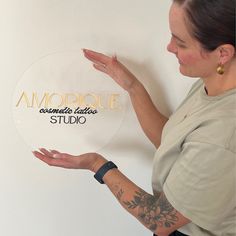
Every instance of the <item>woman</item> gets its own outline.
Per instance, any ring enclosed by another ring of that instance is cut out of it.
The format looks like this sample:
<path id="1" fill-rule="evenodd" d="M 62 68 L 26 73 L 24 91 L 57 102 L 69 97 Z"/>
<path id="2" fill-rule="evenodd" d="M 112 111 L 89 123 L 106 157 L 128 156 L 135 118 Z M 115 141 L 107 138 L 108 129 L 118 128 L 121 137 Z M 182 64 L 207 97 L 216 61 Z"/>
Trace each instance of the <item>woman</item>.
<path id="1" fill-rule="evenodd" d="M 172 36 L 167 50 L 175 54 L 178 59 L 180 72 L 185 76 L 201 78 L 194 84 L 187 97 L 176 111 L 169 119 L 162 115 L 153 104 L 147 92 L 142 85 L 115 57 L 111 58 L 105 55 L 88 50 L 84 50 L 85 57 L 92 61 L 96 69 L 109 75 L 117 83 L 129 93 L 133 106 L 144 132 L 157 149 L 154 161 L 153 174 L 153 195 L 147 193 L 132 182 L 118 170 L 116 166 L 97 153 L 89 153 L 75 157 L 68 154 L 43 149 L 33 152 L 35 156 L 50 165 L 70 168 L 87 169 L 96 173 L 95 178 L 100 182 L 106 184 L 124 208 L 155 234 L 160 236 L 173 235 L 191 235 L 195 236 L 206 235 L 236 235 L 236 181 L 235 177 L 236 151 L 236 55 L 235 43 L 235 0 L 174 0 L 170 9 L 169 22 Z"/>

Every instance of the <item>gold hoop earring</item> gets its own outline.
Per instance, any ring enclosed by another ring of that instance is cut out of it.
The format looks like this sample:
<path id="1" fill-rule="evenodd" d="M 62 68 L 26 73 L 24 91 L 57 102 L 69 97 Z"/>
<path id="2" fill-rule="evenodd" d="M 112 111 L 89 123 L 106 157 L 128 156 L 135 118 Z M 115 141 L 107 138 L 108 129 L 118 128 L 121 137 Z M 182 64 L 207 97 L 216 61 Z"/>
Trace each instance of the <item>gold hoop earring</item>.
<path id="1" fill-rule="evenodd" d="M 220 63 L 217 68 L 217 72 L 219 75 L 223 75 L 225 71 L 224 66 L 224 65 Z"/>

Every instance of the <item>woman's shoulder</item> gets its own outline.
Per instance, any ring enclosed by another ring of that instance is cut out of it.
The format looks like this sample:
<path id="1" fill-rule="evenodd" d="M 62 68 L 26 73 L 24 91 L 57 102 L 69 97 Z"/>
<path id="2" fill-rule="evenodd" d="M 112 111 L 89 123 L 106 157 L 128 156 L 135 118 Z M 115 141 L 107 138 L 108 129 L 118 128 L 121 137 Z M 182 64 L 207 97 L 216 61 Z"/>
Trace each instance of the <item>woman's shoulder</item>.
<path id="1" fill-rule="evenodd" d="M 185 141 L 204 143 L 210 144 L 214 146 L 217 146 L 230 151 L 236 154 L 236 128 L 235 115 L 234 117 L 226 116 L 222 116 L 214 117 L 206 116 L 199 124 L 197 128 L 195 129 L 187 136 Z"/>

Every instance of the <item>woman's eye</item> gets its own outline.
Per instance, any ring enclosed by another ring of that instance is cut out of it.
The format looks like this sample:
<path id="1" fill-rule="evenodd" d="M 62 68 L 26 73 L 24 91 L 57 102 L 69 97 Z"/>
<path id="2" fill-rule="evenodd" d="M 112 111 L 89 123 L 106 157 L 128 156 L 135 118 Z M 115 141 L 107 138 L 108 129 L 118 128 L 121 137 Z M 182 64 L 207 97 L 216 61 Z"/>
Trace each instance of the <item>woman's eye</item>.
<path id="1" fill-rule="evenodd" d="M 186 48 L 186 45 L 179 43 L 177 43 L 177 46 L 181 48 Z"/>

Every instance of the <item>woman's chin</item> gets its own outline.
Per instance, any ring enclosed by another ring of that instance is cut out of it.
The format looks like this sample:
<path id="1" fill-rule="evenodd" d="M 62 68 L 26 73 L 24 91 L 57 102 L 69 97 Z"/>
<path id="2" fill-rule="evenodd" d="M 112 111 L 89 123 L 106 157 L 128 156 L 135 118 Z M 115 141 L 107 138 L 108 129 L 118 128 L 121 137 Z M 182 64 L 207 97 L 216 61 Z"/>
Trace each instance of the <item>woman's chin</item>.
<path id="1" fill-rule="evenodd" d="M 182 75 L 187 76 L 188 76 L 187 72 L 183 65 L 181 63 L 179 66 L 179 71 Z"/>
<path id="2" fill-rule="evenodd" d="M 187 68 L 185 67 L 184 66 L 180 64 L 179 68 L 179 72 L 183 75 L 189 77 L 195 78 L 199 77 L 199 75 L 195 73 L 193 73 L 193 71 L 185 69 Z"/>

